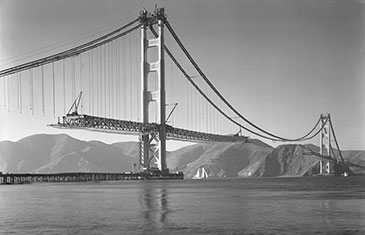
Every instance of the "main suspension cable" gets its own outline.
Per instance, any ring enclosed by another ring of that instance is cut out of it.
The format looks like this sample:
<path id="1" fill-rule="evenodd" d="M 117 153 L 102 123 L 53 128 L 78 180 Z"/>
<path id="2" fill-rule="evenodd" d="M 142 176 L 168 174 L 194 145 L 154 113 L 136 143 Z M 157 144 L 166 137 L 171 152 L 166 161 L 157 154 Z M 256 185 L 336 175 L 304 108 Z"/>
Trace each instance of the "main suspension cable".
<path id="1" fill-rule="evenodd" d="M 313 129 L 303 136 L 295 139 L 291 139 L 285 138 L 279 136 L 266 131 L 253 123 L 247 119 L 232 106 L 225 98 L 215 87 L 209 80 L 200 68 L 187 50 L 184 46 L 181 41 L 177 36 L 176 34 L 167 20 L 166 19 L 165 23 L 169 31 L 180 47 L 189 60 L 200 75 L 209 86 L 222 101 L 237 115 L 246 122 L 258 130 L 270 136 L 282 141 L 296 141 L 305 140 L 307 136 L 311 134 L 318 124 L 318 121 L 317 124 L 312 128 Z"/>
<path id="2" fill-rule="evenodd" d="M 189 81 L 194 87 L 211 105 L 220 113 L 229 120 L 238 126 L 239 126 L 243 129 L 253 134 L 266 139 L 274 141 L 281 141 L 281 139 L 275 138 L 271 138 L 260 134 L 245 127 L 230 117 L 213 102 L 198 86 L 187 73 L 171 52 L 166 45 L 164 45 L 164 49 L 171 59 L 183 74 Z M 151 27 L 150 28 L 151 32 L 153 33 L 156 38 L 158 35 L 156 31 Z"/>
<path id="3" fill-rule="evenodd" d="M 21 71 L 36 67 L 56 61 L 78 54 L 82 52 L 84 48 L 92 48 L 90 49 L 94 48 L 89 46 L 91 46 L 107 40 L 107 38 L 108 38 L 131 26 L 136 23 L 139 19 L 138 17 L 137 19 L 136 19 L 117 29 L 105 35 L 76 47 L 70 49 L 50 56 L 29 62 L 16 66 L 0 71 L 0 77 L 2 77 L 6 75 L 8 75 Z"/>
<path id="4" fill-rule="evenodd" d="M 344 160 L 339 146 L 334 130 L 332 122 L 329 113 L 328 116 L 329 122 L 332 132 L 335 142 L 337 148 L 341 159 L 342 163 L 344 163 Z"/>

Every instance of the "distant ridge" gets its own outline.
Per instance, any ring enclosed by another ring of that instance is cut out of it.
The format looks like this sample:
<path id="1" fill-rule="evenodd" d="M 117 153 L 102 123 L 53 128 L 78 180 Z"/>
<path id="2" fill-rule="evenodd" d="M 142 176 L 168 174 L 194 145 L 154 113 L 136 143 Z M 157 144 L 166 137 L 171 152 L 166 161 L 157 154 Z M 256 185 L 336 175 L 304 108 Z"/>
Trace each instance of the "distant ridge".
<path id="1" fill-rule="evenodd" d="M 65 134 L 54 135 L 40 134 L 26 137 L 16 142 L 6 141 L 0 142 L 0 171 L 4 173 L 50 173 L 73 172 L 124 172 L 133 170 L 133 164 L 138 164 L 139 150 L 139 142 L 123 142 L 108 144 L 98 141 L 82 141 L 71 137 Z M 186 178 L 192 178 L 200 167 L 204 167 L 210 177 L 265 177 L 288 176 L 309 176 L 318 172 L 318 165 L 319 161 L 317 157 L 303 154 L 304 146 L 295 144 L 278 146 L 274 148 L 259 140 L 252 139 L 249 143 L 201 143 L 189 146 L 167 153 L 167 164 L 171 171 L 180 170 L 184 172 Z M 350 168 L 356 173 L 365 173 L 365 151 L 342 151 L 345 161 L 350 162 Z M 314 145 L 304 145 L 317 153 L 320 149 Z"/>
<path id="2" fill-rule="evenodd" d="M 78 171 L 81 172 L 112 172 L 131 171 L 135 159 L 122 153 L 119 148 L 96 141 L 87 142 L 76 139 L 64 134 L 54 135 L 39 134 L 27 137 L 15 142 L 6 141 L 0 142 L 0 171 L 4 172 L 19 173 L 25 173 L 29 172 L 36 173 L 49 173 L 72 172 Z"/>

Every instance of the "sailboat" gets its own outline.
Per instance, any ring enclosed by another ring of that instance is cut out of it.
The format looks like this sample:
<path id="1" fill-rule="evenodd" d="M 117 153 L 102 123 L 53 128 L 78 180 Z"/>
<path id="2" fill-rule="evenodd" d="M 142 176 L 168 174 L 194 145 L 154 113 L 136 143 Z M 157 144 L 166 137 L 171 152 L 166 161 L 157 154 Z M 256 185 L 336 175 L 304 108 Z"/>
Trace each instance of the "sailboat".
<path id="1" fill-rule="evenodd" d="M 199 179 L 208 178 L 208 175 L 204 167 L 200 167 L 202 168 L 198 168 L 198 170 L 196 174 L 193 178 L 194 179 Z"/>

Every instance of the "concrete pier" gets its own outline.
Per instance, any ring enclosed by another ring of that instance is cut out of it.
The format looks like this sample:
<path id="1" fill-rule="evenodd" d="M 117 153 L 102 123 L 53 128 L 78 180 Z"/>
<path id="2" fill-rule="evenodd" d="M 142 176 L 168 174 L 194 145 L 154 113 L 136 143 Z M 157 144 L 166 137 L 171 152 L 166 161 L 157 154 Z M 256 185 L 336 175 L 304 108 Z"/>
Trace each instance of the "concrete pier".
<path id="1" fill-rule="evenodd" d="M 162 180 L 179 179 L 183 179 L 184 175 L 182 172 L 170 173 L 163 175 L 157 174 L 153 174 L 145 172 L 132 173 L 128 172 L 120 173 L 92 173 L 87 172 L 83 173 L 67 173 L 45 174 L 4 174 L 0 173 L 0 184 L 15 184 L 38 183 L 44 183 L 42 182 L 51 183 L 78 182 L 99 181 L 125 180 Z"/>

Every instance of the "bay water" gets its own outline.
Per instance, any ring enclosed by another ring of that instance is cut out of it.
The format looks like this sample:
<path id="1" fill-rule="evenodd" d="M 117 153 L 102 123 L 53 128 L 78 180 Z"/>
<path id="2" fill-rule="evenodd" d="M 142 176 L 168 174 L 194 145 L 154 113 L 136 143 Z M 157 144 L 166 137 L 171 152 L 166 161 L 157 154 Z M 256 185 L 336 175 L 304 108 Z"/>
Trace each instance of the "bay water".
<path id="1" fill-rule="evenodd" d="M 60 183 L 50 184 L 46 183 L 19 185 L 0 185 L 0 234 L 131 234 L 365 234 L 365 177 L 307 177 L 303 178 L 246 178 L 162 181 L 122 181 L 71 183 Z"/>

